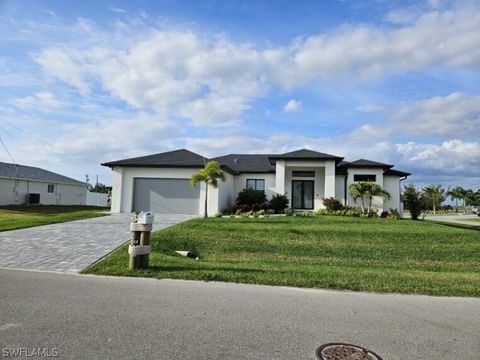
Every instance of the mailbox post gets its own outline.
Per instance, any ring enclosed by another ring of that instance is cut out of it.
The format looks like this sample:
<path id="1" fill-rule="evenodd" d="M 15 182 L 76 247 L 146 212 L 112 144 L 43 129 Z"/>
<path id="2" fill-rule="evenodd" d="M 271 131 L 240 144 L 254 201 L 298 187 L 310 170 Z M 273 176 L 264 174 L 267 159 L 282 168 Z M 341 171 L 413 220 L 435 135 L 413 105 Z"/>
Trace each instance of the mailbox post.
<path id="1" fill-rule="evenodd" d="M 128 249 L 130 255 L 129 268 L 131 270 L 148 266 L 149 259 L 149 255 L 151 251 L 150 236 L 152 229 L 152 225 L 154 221 L 154 214 L 151 212 L 140 212 L 136 217 L 135 221 L 130 224 L 131 238 L 131 242 Z"/>

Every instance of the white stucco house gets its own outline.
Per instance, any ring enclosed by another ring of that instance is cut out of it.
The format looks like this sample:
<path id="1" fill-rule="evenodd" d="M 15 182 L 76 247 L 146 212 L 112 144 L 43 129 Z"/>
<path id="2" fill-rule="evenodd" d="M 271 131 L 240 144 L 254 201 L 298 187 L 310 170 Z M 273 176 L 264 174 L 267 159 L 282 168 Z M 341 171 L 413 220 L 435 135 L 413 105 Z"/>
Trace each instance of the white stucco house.
<path id="1" fill-rule="evenodd" d="M 401 209 L 400 194 L 400 182 L 411 174 L 393 169 L 393 165 L 361 159 L 351 162 L 344 161 L 341 157 L 304 149 L 282 154 L 231 154 L 210 159 L 184 149 L 146 156 L 109 162 L 102 164 L 113 169 L 112 212 L 116 213 L 149 210 L 159 213 L 171 213 L 204 214 L 205 184 L 192 188 L 189 182 L 190 176 L 204 166 L 205 162 L 212 160 L 219 162 L 226 174 L 226 181 L 220 183 L 218 189 L 208 188 L 208 214 L 211 216 L 232 204 L 241 190 L 245 188 L 251 188 L 264 191 L 269 199 L 275 194 L 284 194 L 290 199 L 290 207 L 300 210 L 313 210 L 323 208 L 323 198 L 334 197 L 345 205 L 354 206 L 354 201 L 348 194 L 348 187 L 353 183 L 359 181 L 375 181 L 391 194 L 391 200 L 374 199 L 374 206 L 380 210 Z"/>
<path id="2" fill-rule="evenodd" d="M 0 162 L 0 205 L 23 205 L 32 204 L 55 205 L 85 205 L 87 188 L 85 183 L 56 173 L 39 168 L 9 163 Z"/>

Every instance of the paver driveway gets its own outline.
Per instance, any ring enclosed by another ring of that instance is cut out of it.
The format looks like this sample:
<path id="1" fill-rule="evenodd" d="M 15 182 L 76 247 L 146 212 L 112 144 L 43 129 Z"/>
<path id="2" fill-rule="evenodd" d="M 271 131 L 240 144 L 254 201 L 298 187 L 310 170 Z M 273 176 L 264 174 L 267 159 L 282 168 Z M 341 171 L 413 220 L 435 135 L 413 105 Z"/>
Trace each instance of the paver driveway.
<path id="1" fill-rule="evenodd" d="M 129 224 L 131 220 L 131 214 L 113 214 L 109 216 L 48 225 L 4 232 L 0 232 L 0 267 L 42 270 L 65 272 L 79 272 L 86 267 L 124 243 L 129 240 Z M 156 214 L 153 230 L 158 230 L 195 217 L 191 215 L 175 214 Z"/>

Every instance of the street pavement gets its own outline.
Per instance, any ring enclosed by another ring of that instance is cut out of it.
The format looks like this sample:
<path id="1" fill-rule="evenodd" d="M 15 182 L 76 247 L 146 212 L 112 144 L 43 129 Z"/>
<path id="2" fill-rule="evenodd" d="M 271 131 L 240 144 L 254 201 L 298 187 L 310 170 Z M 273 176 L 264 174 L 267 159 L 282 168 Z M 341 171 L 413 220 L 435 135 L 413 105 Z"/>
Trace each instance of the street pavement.
<path id="1" fill-rule="evenodd" d="M 332 342 L 345 342 L 363 346 L 377 353 L 386 360 L 422 359 L 426 360 L 445 359 L 480 360 L 480 298 L 467 298 L 391 295 L 207 282 L 124 278 L 1 269 L 0 277 L 0 358 L 17 349 L 45 349 L 63 359 L 315 359 L 314 350 L 322 344 Z"/>

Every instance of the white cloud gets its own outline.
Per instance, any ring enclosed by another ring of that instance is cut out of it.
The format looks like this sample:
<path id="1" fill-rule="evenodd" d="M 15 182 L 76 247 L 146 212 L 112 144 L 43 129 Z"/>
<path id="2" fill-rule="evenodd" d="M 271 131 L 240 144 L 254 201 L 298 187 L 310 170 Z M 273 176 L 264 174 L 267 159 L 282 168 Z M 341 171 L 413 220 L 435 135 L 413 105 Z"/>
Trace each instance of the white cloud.
<path id="1" fill-rule="evenodd" d="M 466 172 L 471 176 L 480 176 L 480 142 L 467 142 L 460 140 L 451 140 L 443 142 L 439 145 L 433 144 L 425 144 L 410 142 L 403 144 L 396 144 L 396 151 L 401 155 L 401 161 L 412 164 L 412 166 L 434 173 L 440 172 L 450 174 L 461 172 Z"/>
<path id="2" fill-rule="evenodd" d="M 396 128 L 404 133 L 418 135 L 427 135 L 453 137 L 458 136 L 471 136 L 480 135 L 480 96 L 472 96 L 462 93 L 454 93 L 443 97 L 438 96 L 425 100 L 406 103 L 393 112 L 393 117 L 396 121 Z"/>
<path id="3" fill-rule="evenodd" d="M 121 13 L 126 13 L 127 11 L 123 9 L 118 7 L 110 6 L 109 9 L 110 10 L 114 12 Z"/>
<path id="4" fill-rule="evenodd" d="M 302 109 L 303 108 L 303 104 L 302 102 L 297 100 L 292 99 L 288 101 L 283 108 L 283 111 L 286 112 L 296 112 Z"/>
<path id="5" fill-rule="evenodd" d="M 355 108 L 356 111 L 368 113 L 373 112 L 379 111 L 383 109 L 383 107 L 379 105 L 373 104 L 365 104 L 367 105 L 362 105 Z"/>
<path id="6" fill-rule="evenodd" d="M 42 92 L 38 92 L 32 96 L 14 99 L 14 104 L 18 107 L 25 109 L 37 110 L 46 112 L 58 109 L 64 107 L 65 105 L 64 103 L 56 98 L 55 95 L 47 91 Z"/>
<path id="7" fill-rule="evenodd" d="M 419 70 L 434 65 L 478 68 L 480 64 L 480 12 L 478 6 L 457 10 L 431 11 L 397 27 L 387 28 L 363 25 L 347 26 L 328 32 L 295 40 L 283 46 L 261 48 L 252 44 L 235 42 L 223 36 L 215 36 L 182 30 L 160 30 L 124 23 L 115 30 L 108 32 L 83 19 L 77 27 L 86 34 L 87 39 L 46 47 L 35 57 L 45 74 L 70 84 L 85 94 L 98 85 L 117 98 L 138 109 L 149 109 L 171 116 L 188 116 L 194 123 L 216 125 L 226 117 L 237 119 L 253 100 L 267 95 L 271 88 L 278 87 L 288 89 L 324 79 L 355 81 L 375 77 Z M 226 113 L 219 104 L 223 101 L 227 103 L 235 102 L 234 111 Z M 193 116 L 196 108 L 203 112 L 217 114 L 210 116 Z"/>

